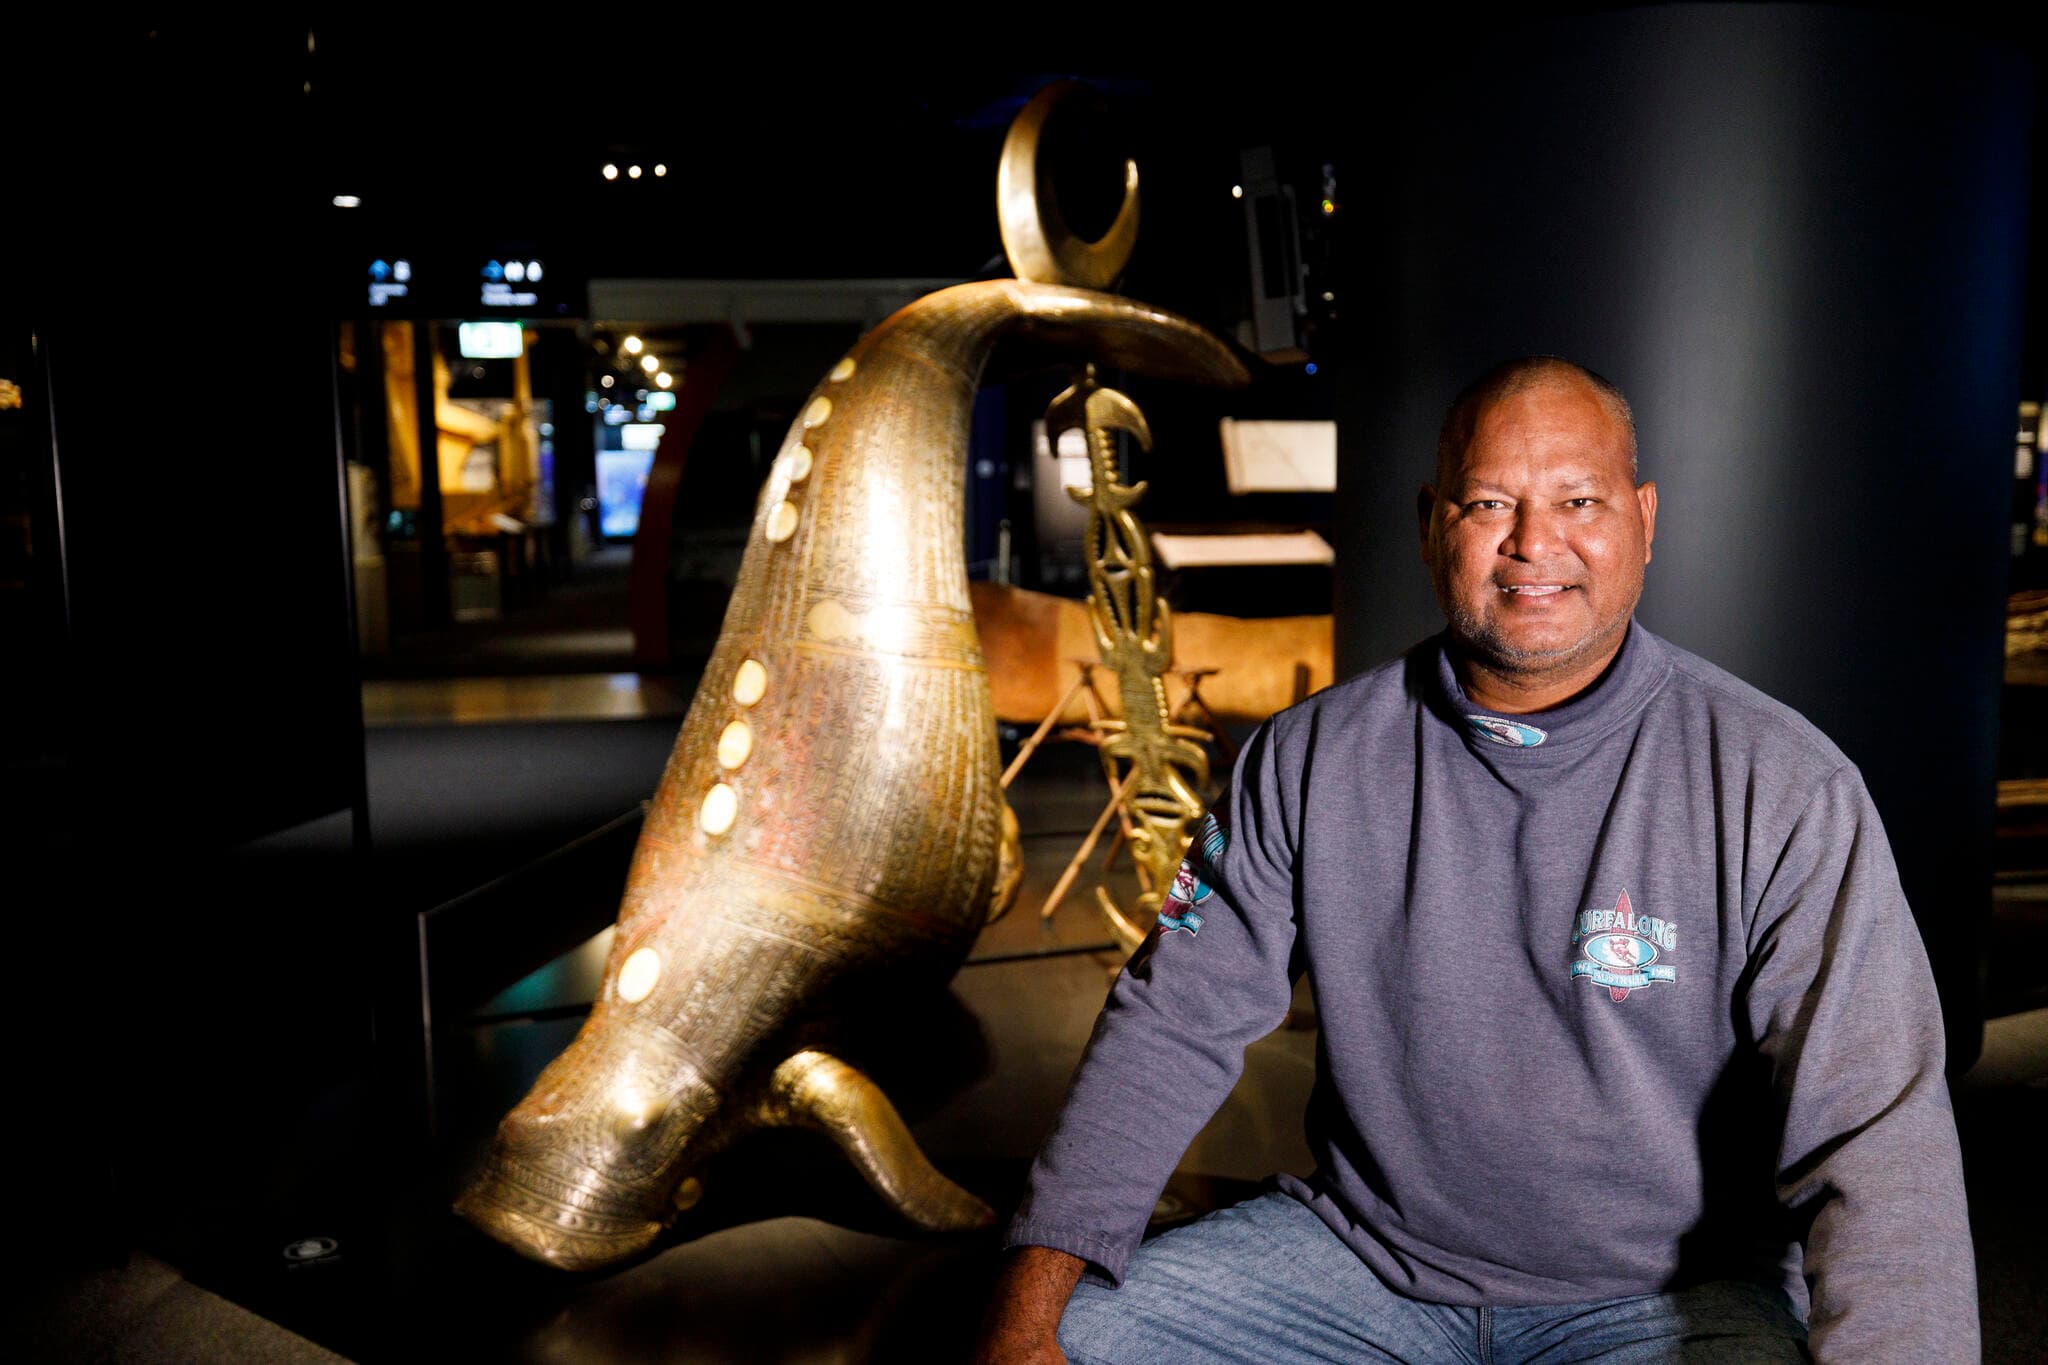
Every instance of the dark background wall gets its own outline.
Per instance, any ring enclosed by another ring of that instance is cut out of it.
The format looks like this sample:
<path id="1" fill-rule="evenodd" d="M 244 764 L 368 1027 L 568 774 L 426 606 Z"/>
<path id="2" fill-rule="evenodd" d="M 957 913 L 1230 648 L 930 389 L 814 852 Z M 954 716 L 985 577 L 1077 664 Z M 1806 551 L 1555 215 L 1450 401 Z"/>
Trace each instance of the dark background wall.
<path id="1" fill-rule="evenodd" d="M 1928 19 L 1833 8 L 1699 6 L 1545 18 L 1443 46 L 1423 81 L 1386 93 L 1350 160 L 1378 159 L 1385 171 L 1353 291 L 1366 290 L 1345 385 L 1339 496 L 1340 672 L 1388 657 L 1442 624 L 1418 562 L 1413 509 L 1444 405 L 1464 382 L 1509 355 L 1563 353 L 1614 378 L 1637 408 L 1644 476 L 1659 483 L 1662 515 L 1641 619 L 1808 715 L 1862 768 L 1885 820 L 1944 991 L 1954 1066 L 1976 1055 L 1981 932 L 1986 911 L 2015 401 L 2018 397 L 2034 96 L 2032 67 L 2008 48 Z"/>

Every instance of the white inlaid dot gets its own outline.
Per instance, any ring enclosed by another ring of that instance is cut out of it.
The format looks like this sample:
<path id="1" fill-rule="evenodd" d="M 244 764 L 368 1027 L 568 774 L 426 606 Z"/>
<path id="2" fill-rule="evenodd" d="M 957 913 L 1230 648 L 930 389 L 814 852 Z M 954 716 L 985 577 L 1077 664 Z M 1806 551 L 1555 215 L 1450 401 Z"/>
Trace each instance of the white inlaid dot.
<path id="1" fill-rule="evenodd" d="M 828 378 L 831 382 L 842 382 L 852 376 L 856 369 L 856 363 L 851 356 L 840 359 L 829 373 Z"/>
<path id="2" fill-rule="evenodd" d="M 650 993 L 658 980 L 661 970 L 661 960 L 656 950 L 650 947 L 643 947 L 632 953 L 623 964 L 615 986 L 619 998 L 628 1003 L 636 1003 L 645 999 Z"/>
<path id="3" fill-rule="evenodd" d="M 737 816 L 737 795 L 733 788 L 722 782 L 714 785 L 707 793 L 700 808 L 699 819 L 700 827 L 707 833 L 715 836 L 724 834 L 730 830 Z"/>
<path id="4" fill-rule="evenodd" d="M 717 757 L 721 766 L 729 770 L 737 769 L 746 761 L 751 752 L 752 742 L 751 730 L 744 721 L 736 720 L 729 724 L 721 734 L 717 748 Z"/>
<path id="5" fill-rule="evenodd" d="M 813 453 L 807 446 L 799 445 L 789 451 L 783 458 L 783 471 L 785 479 L 792 484 L 802 482 L 812 470 L 814 461 Z"/>
<path id="6" fill-rule="evenodd" d="M 829 398 L 820 395 L 812 400 L 805 410 L 801 419 L 803 427 L 807 430 L 823 424 L 830 416 L 833 406 Z"/>
<path id="7" fill-rule="evenodd" d="M 735 675 L 733 687 L 733 697 L 741 706 L 752 707 L 764 696 L 767 683 L 767 672 L 764 665 L 750 657 L 740 665 Z"/>
<path id="8" fill-rule="evenodd" d="M 777 505 L 770 513 L 766 527 L 766 536 L 769 541 L 778 543 L 788 540 L 795 532 L 799 519 L 797 506 L 786 500 Z"/>

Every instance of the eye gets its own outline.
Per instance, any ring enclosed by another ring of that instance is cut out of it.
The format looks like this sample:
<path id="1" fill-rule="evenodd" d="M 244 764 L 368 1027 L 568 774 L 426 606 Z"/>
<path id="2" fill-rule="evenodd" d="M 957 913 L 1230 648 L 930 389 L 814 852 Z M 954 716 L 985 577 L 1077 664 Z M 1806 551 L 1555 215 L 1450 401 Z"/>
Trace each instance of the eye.
<path id="1" fill-rule="evenodd" d="M 1502 509 L 1507 505 L 1503 500 L 1495 499 L 1479 499 L 1464 503 L 1464 510 L 1468 512 L 1489 511 Z"/>
<path id="2" fill-rule="evenodd" d="M 1576 508 L 1589 508 L 1599 505 L 1600 499 L 1588 496 L 1568 499 L 1565 506 Z"/>

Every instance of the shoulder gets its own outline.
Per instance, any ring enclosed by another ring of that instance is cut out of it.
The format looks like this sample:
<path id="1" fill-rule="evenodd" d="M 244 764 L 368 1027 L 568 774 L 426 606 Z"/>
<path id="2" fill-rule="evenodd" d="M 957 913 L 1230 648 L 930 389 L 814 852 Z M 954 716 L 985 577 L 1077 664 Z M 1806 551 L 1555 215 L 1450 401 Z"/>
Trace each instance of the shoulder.
<path id="1" fill-rule="evenodd" d="M 1670 678 L 1660 702 L 1703 727 L 1717 753 L 1744 758 L 1755 766 L 1767 767 L 1815 786 L 1844 771 L 1853 776 L 1856 771 L 1837 745 L 1817 726 L 1799 712 L 1702 657 L 1663 639 L 1656 640 L 1671 662 Z"/>

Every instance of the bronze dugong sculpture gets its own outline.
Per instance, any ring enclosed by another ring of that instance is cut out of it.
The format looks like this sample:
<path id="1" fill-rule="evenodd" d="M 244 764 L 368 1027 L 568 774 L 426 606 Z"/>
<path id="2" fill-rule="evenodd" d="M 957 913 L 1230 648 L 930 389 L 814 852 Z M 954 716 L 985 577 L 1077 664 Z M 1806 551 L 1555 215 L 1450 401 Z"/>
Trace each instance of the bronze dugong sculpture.
<path id="1" fill-rule="evenodd" d="M 1195 324 L 1107 293 L 1007 279 L 956 286 L 919 299 L 861 339 L 818 386 L 785 439 L 761 494 L 725 624 L 667 765 L 636 850 L 600 992 L 584 1027 L 500 1125 L 487 1159 L 455 1207 L 480 1229 L 530 1258 L 572 1270 L 604 1267 L 646 1250 L 699 1191 L 693 1173 L 705 1158 L 751 1126 L 807 1125 L 829 1133 L 886 1201 L 922 1229 L 964 1229 L 989 1223 L 991 1210 L 929 1165 L 880 1088 L 824 1049 L 815 1021 L 859 1007 L 862 991 L 940 985 L 957 969 L 988 913 L 1003 814 L 994 715 L 970 605 L 963 549 L 964 470 L 972 395 L 998 337 L 1022 329 L 1071 355 L 1196 383 L 1242 385 L 1246 375 L 1229 349 Z"/>

